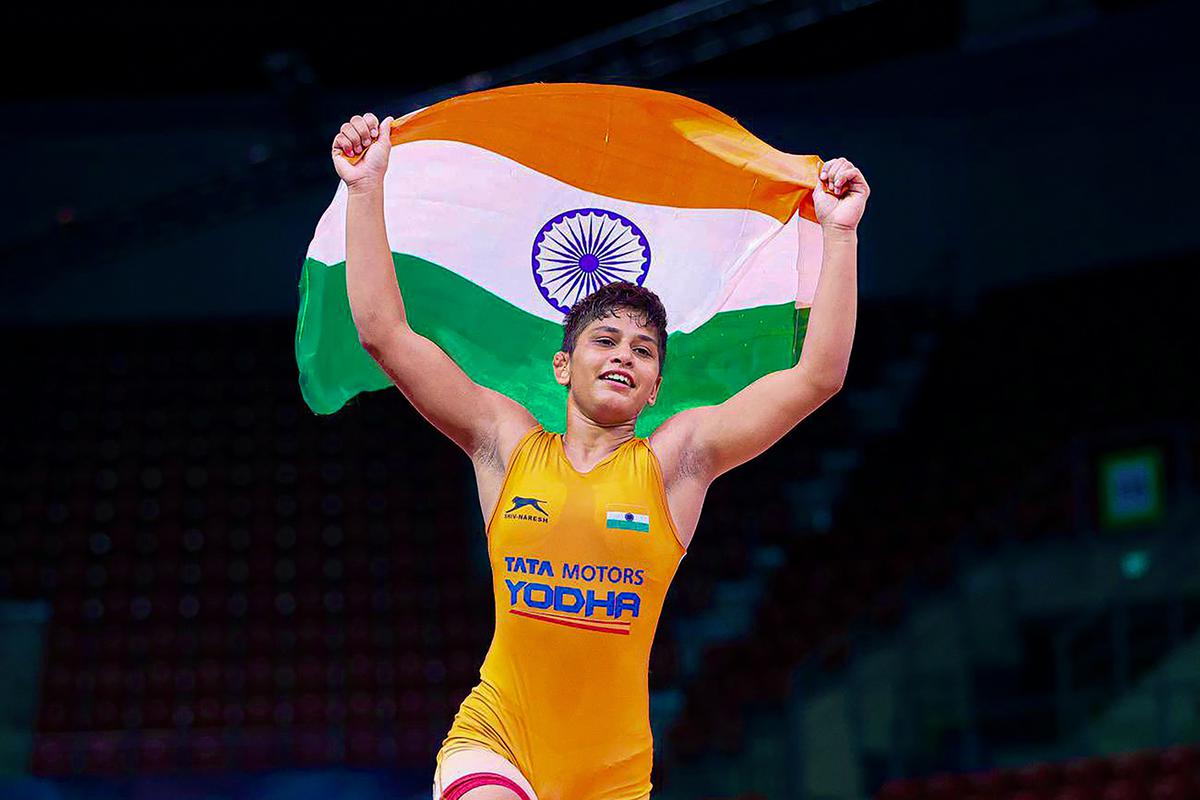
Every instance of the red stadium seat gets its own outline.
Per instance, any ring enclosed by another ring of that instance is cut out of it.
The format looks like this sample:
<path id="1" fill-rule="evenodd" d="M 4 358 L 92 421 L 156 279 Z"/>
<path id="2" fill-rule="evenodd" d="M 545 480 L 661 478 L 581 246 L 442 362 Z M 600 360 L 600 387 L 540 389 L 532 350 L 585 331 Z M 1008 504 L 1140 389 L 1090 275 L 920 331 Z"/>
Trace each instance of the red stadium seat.
<path id="1" fill-rule="evenodd" d="M 273 725 L 274 703 L 263 695 L 253 695 L 245 702 L 246 720 L 248 725 L 252 727 Z"/>
<path id="2" fill-rule="evenodd" d="M 877 795 L 877 800 L 919 800 L 923 795 L 923 781 L 915 779 L 897 779 L 886 782 Z"/>
<path id="3" fill-rule="evenodd" d="M 222 771 L 228 767 L 228 758 L 224 744 L 219 736 L 208 734 L 196 734 L 189 737 L 186 750 L 188 762 L 192 769 L 199 771 Z"/>
<path id="4" fill-rule="evenodd" d="M 325 704 L 322 696 L 314 692 L 307 692 L 299 696 L 295 705 L 295 718 L 298 725 L 317 725 L 325 723 Z"/>
<path id="5" fill-rule="evenodd" d="M 175 737 L 170 734 L 148 733 L 142 735 L 138 743 L 134 767 L 138 772 L 150 774 L 173 771 L 178 763 L 178 745 Z"/>
<path id="6" fill-rule="evenodd" d="M 1083 758 L 1067 762 L 1063 767 L 1064 777 L 1066 781 L 1072 784 L 1093 789 L 1098 792 L 1111 775 L 1111 766 L 1109 760 L 1102 758 Z"/>
<path id="7" fill-rule="evenodd" d="M 194 725 L 199 728 L 208 728 L 219 727 L 223 721 L 223 709 L 219 698 L 209 695 L 197 697 L 193 705 Z"/>
<path id="8" fill-rule="evenodd" d="M 1200 747 L 1194 746 L 1176 746 L 1162 752 L 1159 757 L 1159 769 L 1163 774 L 1174 775 L 1200 774 Z"/>
<path id="9" fill-rule="evenodd" d="M 1183 774 L 1174 773 L 1159 779 L 1152 784 L 1150 795 L 1151 800 L 1198 800 L 1200 796 L 1200 788 L 1194 780 L 1190 780 Z"/>
<path id="10" fill-rule="evenodd" d="M 1067 785 L 1061 789 L 1053 796 L 1053 800 L 1099 800 L 1099 794 L 1095 788 L 1075 785 Z"/>
<path id="11" fill-rule="evenodd" d="M 34 748 L 32 762 L 32 772 L 36 775 L 45 775 L 49 776 L 69 774 L 71 767 L 69 753 L 64 740 L 54 736 L 41 735 L 36 738 Z"/>
<path id="12" fill-rule="evenodd" d="M 277 737 L 269 731 L 263 730 L 245 732 L 240 739 L 236 750 L 239 768 L 248 771 L 257 771 L 277 766 L 280 762 Z"/>
<path id="13" fill-rule="evenodd" d="M 1114 776 L 1126 779 L 1140 785 L 1146 784 L 1157 771 L 1159 760 L 1157 754 L 1148 752 L 1135 752 L 1116 755 L 1110 759 Z"/>
<path id="14" fill-rule="evenodd" d="M 1050 795 L 1028 789 L 1021 789 L 1010 795 L 1010 800 L 1046 800 Z"/>
<path id="15" fill-rule="evenodd" d="M 351 765 L 371 765 L 379 762 L 379 757 L 377 746 L 377 737 L 372 730 L 364 728 L 351 728 L 346 733 L 346 762 Z"/>
<path id="16" fill-rule="evenodd" d="M 91 734 L 84 747 L 84 771 L 91 775 L 118 775 L 126 770 L 126 763 L 125 753 L 122 749 L 122 734 L 103 733 Z"/>
<path id="17" fill-rule="evenodd" d="M 1132 780 L 1124 778 L 1119 778 L 1107 783 L 1101 795 L 1102 800 L 1148 800 L 1147 791 L 1143 786 Z"/>
<path id="18" fill-rule="evenodd" d="M 303 729 L 295 736 L 295 748 L 297 759 L 301 765 L 314 766 L 329 764 L 337 760 L 339 755 L 333 739 L 321 730 L 317 729 Z"/>

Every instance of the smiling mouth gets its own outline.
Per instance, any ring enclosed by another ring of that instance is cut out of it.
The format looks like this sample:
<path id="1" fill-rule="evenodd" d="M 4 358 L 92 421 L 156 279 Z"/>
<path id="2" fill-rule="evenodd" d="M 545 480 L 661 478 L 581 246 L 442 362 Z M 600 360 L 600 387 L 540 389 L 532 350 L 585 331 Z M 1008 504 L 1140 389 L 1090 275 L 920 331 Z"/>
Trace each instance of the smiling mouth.
<path id="1" fill-rule="evenodd" d="M 613 373 L 606 373 L 599 378 L 603 381 L 616 384 L 628 388 L 633 388 L 633 384 L 632 379 L 622 375 Z"/>

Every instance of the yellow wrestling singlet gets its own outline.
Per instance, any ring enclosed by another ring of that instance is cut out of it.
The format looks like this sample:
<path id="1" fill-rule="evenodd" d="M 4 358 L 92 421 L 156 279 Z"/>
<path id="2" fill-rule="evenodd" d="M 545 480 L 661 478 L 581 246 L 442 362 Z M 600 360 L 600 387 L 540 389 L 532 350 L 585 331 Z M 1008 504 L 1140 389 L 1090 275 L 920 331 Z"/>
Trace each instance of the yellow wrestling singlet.
<path id="1" fill-rule="evenodd" d="M 632 438 L 583 475 L 566 458 L 562 436 L 536 426 L 523 437 L 510 459 L 499 501 L 486 527 L 495 601 L 495 633 L 481 670 L 481 680 L 462 703 L 437 758 L 460 746 L 482 746 L 505 757 L 525 774 L 540 800 L 638 800 L 649 796 L 653 746 L 649 717 L 648 661 L 666 591 L 685 552 L 670 517 L 659 465 L 645 438 Z"/>

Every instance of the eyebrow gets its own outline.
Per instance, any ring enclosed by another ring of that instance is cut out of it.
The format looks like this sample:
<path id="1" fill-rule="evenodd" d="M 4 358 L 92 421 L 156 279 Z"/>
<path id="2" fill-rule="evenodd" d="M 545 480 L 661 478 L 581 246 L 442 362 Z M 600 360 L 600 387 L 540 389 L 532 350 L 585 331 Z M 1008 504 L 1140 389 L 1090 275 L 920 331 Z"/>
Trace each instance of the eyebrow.
<path id="1" fill-rule="evenodd" d="M 621 330 L 612 326 L 600 326 L 595 330 L 598 332 L 605 332 L 619 335 L 623 333 Z M 634 338 L 648 341 L 657 345 L 657 341 L 655 338 L 645 334 L 637 333 Z"/>

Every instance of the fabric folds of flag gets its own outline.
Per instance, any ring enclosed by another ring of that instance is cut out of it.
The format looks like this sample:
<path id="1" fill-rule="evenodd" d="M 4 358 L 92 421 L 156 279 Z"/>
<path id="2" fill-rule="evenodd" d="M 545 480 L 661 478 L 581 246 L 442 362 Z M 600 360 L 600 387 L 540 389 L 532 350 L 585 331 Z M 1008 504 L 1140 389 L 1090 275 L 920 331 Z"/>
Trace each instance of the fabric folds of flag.
<path id="1" fill-rule="evenodd" d="M 581 84 L 534 84 L 466 94 L 420 110 L 393 127 L 385 191 L 386 227 L 410 326 L 438 344 L 472 379 L 518 400 L 549 430 L 565 430 L 565 390 L 552 379 L 551 358 L 561 345 L 563 316 L 578 299 L 612 280 L 629 280 L 654 290 L 665 303 L 670 328 L 666 371 L 658 402 L 641 414 L 637 433 L 644 436 L 676 410 L 721 402 L 763 374 L 791 366 L 797 361 L 820 264 L 821 238 L 811 199 L 822 161 L 816 156 L 786 155 L 754 137 L 730 117 L 702 103 L 671 93 L 620 86 Z M 360 345 L 347 300 L 345 262 L 346 187 L 342 183 L 318 224 L 302 269 L 295 347 L 303 398 L 315 413 L 332 414 L 359 393 L 387 387 L 391 381 Z"/>

